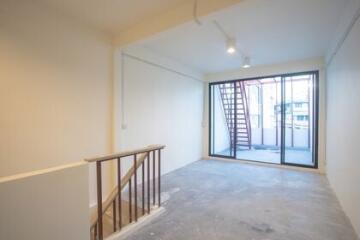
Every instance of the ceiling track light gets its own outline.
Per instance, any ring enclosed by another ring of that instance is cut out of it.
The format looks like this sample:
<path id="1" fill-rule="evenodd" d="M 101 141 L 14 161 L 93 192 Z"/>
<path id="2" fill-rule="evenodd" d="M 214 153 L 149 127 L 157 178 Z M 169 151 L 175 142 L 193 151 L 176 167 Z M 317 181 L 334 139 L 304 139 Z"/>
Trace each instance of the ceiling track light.
<path id="1" fill-rule="evenodd" d="M 226 39 L 226 49 L 227 53 L 232 54 L 234 54 L 235 53 L 237 49 L 236 48 L 236 39 L 231 37 L 223 28 L 215 19 L 213 22 L 219 31 L 223 34 Z"/>
<path id="2" fill-rule="evenodd" d="M 244 68 L 250 68 L 251 66 L 251 61 L 250 57 L 245 54 L 238 49 L 237 48 L 236 43 L 237 43 L 235 38 L 230 36 L 219 23 L 215 20 L 213 20 L 213 22 L 216 27 L 222 34 L 225 37 L 226 41 L 226 52 L 229 54 L 234 54 L 238 51 L 241 54 L 242 58 L 242 63 L 241 67 Z"/>

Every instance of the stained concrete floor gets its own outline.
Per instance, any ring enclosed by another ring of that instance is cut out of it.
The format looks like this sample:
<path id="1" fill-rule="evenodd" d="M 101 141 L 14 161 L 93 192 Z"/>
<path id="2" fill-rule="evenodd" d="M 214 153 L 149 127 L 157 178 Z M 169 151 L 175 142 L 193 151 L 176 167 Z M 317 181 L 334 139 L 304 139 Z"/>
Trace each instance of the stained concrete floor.
<path id="1" fill-rule="evenodd" d="M 238 163 L 207 160 L 202 160 L 165 175 L 162 179 L 163 195 L 170 197 L 162 205 L 167 209 L 164 214 L 154 219 L 126 239 L 131 240 L 204 240 L 304 240 L 354 240 L 358 239 L 348 219 L 345 215 L 324 176 L 313 173 L 278 168 Z"/>

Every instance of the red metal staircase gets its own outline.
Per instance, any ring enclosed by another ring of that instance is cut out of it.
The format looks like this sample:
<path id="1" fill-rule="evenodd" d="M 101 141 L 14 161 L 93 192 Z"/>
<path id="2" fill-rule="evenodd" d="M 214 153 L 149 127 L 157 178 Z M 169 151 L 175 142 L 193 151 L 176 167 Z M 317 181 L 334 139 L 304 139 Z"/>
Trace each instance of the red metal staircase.
<path id="1" fill-rule="evenodd" d="M 234 150 L 234 146 L 238 150 L 245 147 L 251 150 L 251 126 L 250 122 L 248 102 L 246 94 L 244 81 L 238 81 L 234 83 L 225 83 L 219 85 L 219 89 L 222 101 L 222 104 L 226 120 L 229 133 L 230 141 L 230 148 Z"/>

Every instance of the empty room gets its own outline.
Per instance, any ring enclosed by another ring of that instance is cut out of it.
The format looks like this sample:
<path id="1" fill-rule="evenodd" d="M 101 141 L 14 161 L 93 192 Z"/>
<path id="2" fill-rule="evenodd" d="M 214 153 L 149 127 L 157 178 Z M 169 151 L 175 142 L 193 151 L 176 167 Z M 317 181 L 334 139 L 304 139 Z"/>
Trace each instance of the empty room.
<path id="1" fill-rule="evenodd" d="M 360 240 L 360 152 L 360 0 L 43 0 L 0 0 L 0 240 L 9 240 L 231 240 Z"/>

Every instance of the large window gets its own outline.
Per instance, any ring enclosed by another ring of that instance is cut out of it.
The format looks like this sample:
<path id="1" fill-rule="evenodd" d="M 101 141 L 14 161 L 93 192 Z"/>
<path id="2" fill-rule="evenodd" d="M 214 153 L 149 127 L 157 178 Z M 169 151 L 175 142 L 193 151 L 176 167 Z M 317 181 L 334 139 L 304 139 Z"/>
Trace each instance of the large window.
<path id="1" fill-rule="evenodd" d="M 291 74 L 223 82 L 210 83 L 210 124 L 209 155 L 215 156 L 272 163 L 293 165 L 317 168 L 317 133 L 318 97 L 318 72 L 306 72 L 308 73 Z"/>

